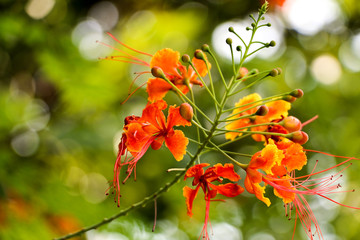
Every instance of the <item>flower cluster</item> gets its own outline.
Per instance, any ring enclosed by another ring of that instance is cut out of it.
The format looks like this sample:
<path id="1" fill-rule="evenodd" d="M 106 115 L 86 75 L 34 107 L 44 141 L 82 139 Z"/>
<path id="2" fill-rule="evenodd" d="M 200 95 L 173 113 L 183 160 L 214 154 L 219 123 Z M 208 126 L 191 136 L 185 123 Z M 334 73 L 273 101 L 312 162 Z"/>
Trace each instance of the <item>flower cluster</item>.
<path id="1" fill-rule="evenodd" d="M 193 60 L 187 55 L 180 56 L 178 52 L 168 48 L 159 50 L 153 55 L 135 50 L 116 39 L 113 35 L 109 35 L 128 50 L 152 59 L 148 62 L 119 49 L 111 47 L 122 54 L 104 59 L 126 62 L 142 65 L 149 69 L 138 75 L 153 73 L 142 86 L 146 84 L 147 102 L 140 116 L 126 116 L 114 169 L 114 176 L 111 186 L 116 194 L 115 200 L 120 207 L 120 182 L 124 182 L 134 173 L 136 178 L 136 165 L 150 147 L 157 151 L 164 143 L 177 161 L 183 160 L 185 155 L 188 155 L 186 169 L 175 169 L 180 171 L 171 184 L 175 184 L 183 174 L 185 180 L 192 178 L 192 188 L 186 185 L 183 189 L 188 216 L 193 216 L 193 203 L 201 188 L 204 195 L 205 205 L 205 220 L 201 235 L 205 240 L 210 238 L 207 228 L 210 214 L 210 202 L 215 201 L 224 201 L 219 195 L 226 197 L 236 197 L 246 190 L 268 206 L 272 205 L 266 190 L 272 187 L 274 195 L 283 201 L 288 218 L 299 219 L 308 236 L 312 239 L 316 236 L 323 240 L 319 225 L 304 195 L 315 195 L 337 203 L 325 195 L 335 192 L 341 186 L 337 182 L 343 170 L 334 175 L 318 177 L 320 173 L 346 164 L 354 158 L 348 158 L 340 164 L 316 172 L 316 165 L 311 173 L 300 176 L 296 176 L 308 162 L 307 153 L 312 151 L 303 148 L 309 137 L 303 130 L 304 126 L 316 119 L 316 117 L 303 123 L 297 118 L 289 114 L 292 102 L 303 96 L 303 90 L 297 89 L 278 95 L 262 98 L 257 92 L 244 96 L 243 91 L 264 79 L 275 77 L 281 73 L 281 69 L 277 68 L 260 72 L 256 69 L 250 71 L 243 66 L 245 59 L 261 49 L 275 46 L 275 43 L 245 42 L 231 26 L 228 30 L 241 40 L 244 45 L 235 47 L 240 55 L 240 62 L 232 61 L 233 73 L 229 80 L 225 78 L 216 58 L 207 44 L 203 45 L 200 51 L 196 49 Z M 194 86 L 203 87 L 212 101 L 216 116 L 208 117 L 208 111 L 196 103 L 196 97 L 192 89 Z M 227 149 L 229 145 L 233 146 L 242 139 L 250 135 L 255 142 L 253 143 L 264 147 L 256 153 L 242 153 Z M 253 22 L 247 29 L 254 35 L 257 30 L 271 24 L 260 24 L 267 9 L 267 2 L 260 9 L 258 19 L 251 15 Z M 223 155 L 221 162 L 214 159 L 215 164 L 211 166 L 202 156 L 210 151 L 216 151 Z M 181 99 L 176 105 L 167 106 L 166 97 L 170 91 L 174 93 Z M 195 138 L 186 137 L 183 131 L 174 127 L 196 127 Z M 219 81 L 214 81 L 210 72 L 212 66 L 207 57 L 211 57 L 218 72 Z M 186 149 L 189 143 L 197 145 L 197 149 L 193 154 Z M 241 170 L 245 171 L 244 189 L 239 183 Z M 232 96 L 238 96 L 238 102 L 232 107 L 228 103 Z M 229 45 L 232 56 L 234 56 L 232 41 L 229 37 L 225 42 Z M 123 166 L 127 166 L 126 175 L 122 180 L 120 175 Z M 250 45 L 261 44 L 256 50 L 250 52 Z M 217 142 L 221 134 L 226 141 L 223 144 Z M 162 188 L 153 196 L 154 200 L 166 188 Z M 167 109 L 167 118 L 164 113 Z M 237 158 L 242 156 L 244 160 Z"/>

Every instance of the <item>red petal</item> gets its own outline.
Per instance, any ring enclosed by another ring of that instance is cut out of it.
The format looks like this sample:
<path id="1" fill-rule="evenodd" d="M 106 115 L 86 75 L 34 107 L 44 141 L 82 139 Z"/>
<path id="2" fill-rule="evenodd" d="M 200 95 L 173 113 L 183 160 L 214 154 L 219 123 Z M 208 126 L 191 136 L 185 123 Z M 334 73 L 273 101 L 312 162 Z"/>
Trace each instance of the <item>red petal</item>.
<path id="1" fill-rule="evenodd" d="M 210 165 L 211 164 L 205 163 L 201 163 L 203 164 L 198 164 L 193 166 L 189 168 L 185 174 L 184 179 L 185 180 L 190 177 L 199 178 L 204 174 L 204 172 L 203 168 Z"/>
<path id="2" fill-rule="evenodd" d="M 236 181 L 240 180 L 240 176 L 234 171 L 234 167 L 233 164 L 226 163 L 223 167 L 222 164 L 218 163 L 219 164 L 214 165 L 215 171 L 217 175 L 218 176 L 229 179 L 231 181 Z"/>
<path id="3" fill-rule="evenodd" d="M 180 64 L 179 61 L 180 56 L 179 52 L 173 50 L 168 48 L 167 48 L 159 50 L 155 53 L 151 60 L 150 64 L 150 68 L 156 67 L 160 67 L 164 72 L 165 74 L 178 75 L 177 68 Z"/>
<path id="4" fill-rule="evenodd" d="M 221 194 L 227 197 L 234 197 L 242 193 L 244 190 L 240 185 L 233 183 L 226 183 L 228 184 L 217 185 L 209 184 L 209 185 L 212 189 L 216 189 L 218 194 Z"/>
<path id="5" fill-rule="evenodd" d="M 149 123 L 159 129 L 164 129 L 165 127 L 165 117 L 162 111 L 162 110 L 166 109 L 167 105 L 165 101 L 161 100 L 160 100 L 153 103 L 147 105 L 143 111 L 142 116 L 140 119 L 140 121 Z"/>
<path id="6" fill-rule="evenodd" d="M 191 217 L 193 215 L 192 210 L 193 202 L 198 192 L 200 186 L 197 186 L 196 189 L 191 189 L 190 187 L 186 186 L 183 189 L 183 195 L 186 199 L 187 211 L 187 215 Z"/>

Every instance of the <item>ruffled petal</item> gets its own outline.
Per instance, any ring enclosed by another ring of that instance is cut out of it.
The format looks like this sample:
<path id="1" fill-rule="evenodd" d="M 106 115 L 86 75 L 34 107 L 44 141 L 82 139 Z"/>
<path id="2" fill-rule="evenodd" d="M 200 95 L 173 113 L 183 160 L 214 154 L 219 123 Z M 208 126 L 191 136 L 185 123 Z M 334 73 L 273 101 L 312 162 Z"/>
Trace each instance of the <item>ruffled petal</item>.
<path id="1" fill-rule="evenodd" d="M 149 79 L 147 83 L 147 87 L 146 90 L 148 94 L 148 100 L 151 102 L 153 102 L 164 98 L 168 91 L 172 89 L 172 86 L 164 80 L 159 78 L 154 78 L 156 79 Z"/>
<path id="2" fill-rule="evenodd" d="M 262 201 L 268 206 L 270 206 L 271 203 L 269 198 L 264 197 L 265 190 L 266 186 L 261 187 L 259 183 L 252 183 L 248 177 L 248 175 L 245 179 L 245 183 L 244 184 L 247 191 L 252 194 L 256 194 L 255 195 L 258 199 Z"/>
<path id="3" fill-rule="evenodd" d="M 271 169 L 275 164 L 276 164 L 280 165 L 282 160 L 284 157 L 283 151 L 278 149 L 276 145 L 274 143 L 272 139 L 269 139 L 269 142 L 261 152 L 261 156 L 265 159 L 263 166 L 260 168 L 263 170 L 268 174 L 272 174 Z"/>
<path id="4" fill-rule="evenodd" d="M 272 102 L 266 104 L 266 105 L 269 109 L 268 114 L 262 117 L 265 118 L 269 121 L 271 121 L 275 119 L 279 119 L 282 117 L 287 117 L 288 115 L 288 110 L 290 110 L 291 106 L 292 105 L 288 102 L 283 100 L 280 100 Z"/>
<path id="5" fill-rule="evenodd" d="M 179 61 L 180 57 L 180 53 L 169 48 L 165 48 L 160 50 L 155 53 L 150 62 L 150 68 L 156 67 L 160 67 L 164 72 L 165 74 L 178 75 L 177 68 L 180 64 Z"/>
<path id="6" fill-rule="evenodd" d="M 295 198 L 295 193 L 290 190 L 294 190 L 288 178 L 289 177 L 283 177 L 284 180 L 280 180 L 275 182 L 274 183 L 280 187 L 274 187 L 274 194 L 278 197 L 282 199 L 285 204 L 293 202 L 293 201 Z"/>
<path id="7" fill-rule="evenodd" d="M 226 163 L 223 167 L 221 163 L 217 163 L 219 164 L 214 165 L 214 168 L 216 175 L 221 177 L 229 179 L 231 181 L 236 181 L 240 180 L 240 176 L 234 171 L 234 167 L 233 164 Z"/>
<path id="8" fill-rule="evenodd" d="M 291 142 L 291 145 L 285 150 L 284 151 L 285 156 L 283 160 L 282 161 L 282 165 L 286 166 L 286 167 L 289 173 L 293 170 L 301 170 L 303 166 L 307 164 L 307 158 L 302 146 L 300 144 Z"/>
<path id="9" fill-rule="evenodd" d="M 153 103 L 147 104 L 147 105 L 143 111 L 142 116 L 139 120 L 145 123 L 149 123 L 155 127 L 159 129 L 164 129 L 165 127 L 165 117 L 162 111 L 162 110 L 166 109 L 167 105 L 165 101 L 164 100 L 160 100 Z"/>
<path id="10" fill-rule="evenodd" d="M 186 148 L 189 140 L 187 139 L 182 131 L 178 130 L 174 130 L 173 134 L 169 135 L 165 138 L 165 143 L 166 145 L 177 161 L 183 160 L 182 159 L 186 152 Z"/>
<path id="11" fill-rule="evenodd" d="M 184 179 L 185 180 L 190 177 L 198 178 L 199 179 L 204 173 L 204 172 L 203 168 L 210 165 L 211 164 L 205 163 L 201 163 L 203 164 L 198 164 L 191 167 L 187 170 L 185 174 Z"/>
<path id="12" fill-rule="evenodd" d="M 225 127 L 226 130 L 230 130 L 245 131 L 248 129 L 244 127 L 246 127 L 250 125 L 250 120 L 247 118 L 244 119 L 241 119 L 231 122 L 227 125 Z M 225 138 L 230 140 L 234 140 L 237 136 L 241 136 L 243 134 L 240 132 L 228 132 L 225 134 Z M 233 117 L 229 119 L 232 119 L 239 118 L 237 117 L 239 116 L 235 116 Z M 238 130 L 236 130 L 240 128 L 244 128 L 245 129 Z"/>
<path id="13" fill-rule="evenodd" d="M 164 137 L 158 137 L 158 138 L 154 140 L 151 144 L 152 149 L 156 150 L 160 149 L 165 139 Z"/>
<path id="14" fill-rule="evenodd" d="M 141 124 L 139 123 L 131 123 L 127 125 L 127 128 L 124 132 L 126 135 L 127 140 L 126 145 L 128 151 L 133 152 L 140 152 L 145 144 L 148 142 L 151 137 L 148 133 L 144 131 Z"/>
<path id="15" fill-rule="evenodd" d="M 220 194 L 221 194 L 227 197 L 234 197 L 242 193 L 245 190 L 239 185 L 234 183 L 230 183 L 218 185 L 214 185 L 209 183 L 209 186 L 213 189 L 217 190 L 217 193 Z"/>
<path id="16" fill-rule="evenodd" d="M 193 58 L 192 61 L 193 64 L 196 69 L 200 75 L 200 76 L 204 77 L 208 72 L 208 70 L 204 61 L 200 59 Z M 209 61 L 207 61 L 208 62 L 209 70 L 211 67 L 211 65 Z M 204 52 L 205 59 L 207 60 L 207 58 Z"/>
<path id="17" fill-rule="evenodd" d="M 191 217 L 192 217 L 193 214 L 192 211 L 193 202 L 198 192 L 200 186 L 197 186 L 196 189 L 191 189 L 190 187 L 186 186 L 183 189 L 183 195 L 186 199 L 187 211 L 187 215 Z"/>
<path id="18" fill-rule="evenodd" d="M 169 130 L 175 126 L 191 126 L 191 122 L 183 118 L 180 113 L 180 107 L 170 106 L 169 109 L 167 120 L 167 129 Z"/>

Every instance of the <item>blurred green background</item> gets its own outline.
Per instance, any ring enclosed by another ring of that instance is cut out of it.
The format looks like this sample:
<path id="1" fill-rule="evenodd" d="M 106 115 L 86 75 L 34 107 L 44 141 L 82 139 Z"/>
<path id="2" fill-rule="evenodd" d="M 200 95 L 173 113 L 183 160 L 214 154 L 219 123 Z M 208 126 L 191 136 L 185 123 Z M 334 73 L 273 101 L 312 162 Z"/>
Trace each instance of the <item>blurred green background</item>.
<path id="1" fill-rule="evenodd" d="M 246 35 L 245 27 L 249 25 L 248 14 L 256 12 L 261 2 L 250 0 L 235 1 L 231 0 L 166 1 L 146 0 L 142 1 L 50 0 L 34 0 L 24 1 L 0 0 L 0 239 L 50 239 L 95 223 L 120 211 L 111 197 L 106 197 L 105 192 L 112 177 L 117 145 L 121 136 L 124 117 L 133 114 L 140 115 L 147 98 L 145 91 L 140 89 L 125 105 L 119 104 L 125 99 L 135 72 L 148 70 L 131 64 L 97 59 L 112 54 L 111 49 L 96 42 L 98 40 L 117 47 L 121 47 L 106 35 L 107 30 L 124 42 L 138 49 L 152 54 L 162 48 L 169 47 L 189 55 L 204 43 L 209 43 L 217 54 L 226 76 L 231 74 L 228 47 L 224 40 L 231 35 L 226 30 L 232 25 L 238 33 Z M 274 39 L 277 43 L 276 48 L 264 50 L 246 63 L 245 67 L 263 70 L 280 67 L 284 70 L 281 76 L 266 81 L 252 88 L 264 97 L 302 87 L 306 96 L 293 104 L 291 114 L 305 121 L 318 114 L 318 119 L 305 128 L 311 139 L 304 147 L 342 155 L 359 157 L 360 141 L 360 4 L 357 0 L 289 0 L 281 7 L 273 4 L 266 18 L 274 26 L 259 30 L 258 39 L 266 42 Z M 201 194 L 195 202 L 193 219 L 187 218 L 182 189 L 185 183 L 179 183 L 158 200 L 158 225 L 155 233 L 151 233 L 154 211 L 151 204 L 95 231 L 90 232 L 80 239 L 197 239 L 203 224 L 205 206 Z M 294 222 L 286 219 L 281 201 L 272 197 L 272 205 L 269 209 L 252 195 L 245 193 L 224 203 L 214 202 L 211 206 L 211 224 L 215 239 L 291 239 Z M 178 164 L 166 148 L 158 151 L 148 151 L 137 167 L 137 181 L 129 180 L 122 188 L 121 209 L 141 200 L 172 179 L 173 174 L 164 172 L 168 168 L 185 166 L 188 157 Z M 309 197 L 309 201 L 322 229 L 325 239 L 359 239 L 360 212 Z M 360 170 L 360 163 L 356 162 L 345 173 L 342 182 L 344 190 L 359 189 L 358 174 Z M 335 195 L 334 199 L 348 205 L 360 207 L 360 195 L 356 192 Z M 263 144 L 245 141 L 234 147 L 251 154 L 261 149 Z M 309 160 L 319 159 L 322 167 L 331 167 L 338 159 L 310 153 Z M 225 162 L 219 154 L 208 154 L 203 160 Z M 306 239 L 299 222 L 294 239 Z M 202 107 L 209 109 L 207 98 L 201 100 Z M 167 98 L 172 104 L 178 100 L 169 93 Z M 139 84 L 147 80 L 144 76 L 137 80 Z M 199 100 L 203 96 L 199 90 Z"/>

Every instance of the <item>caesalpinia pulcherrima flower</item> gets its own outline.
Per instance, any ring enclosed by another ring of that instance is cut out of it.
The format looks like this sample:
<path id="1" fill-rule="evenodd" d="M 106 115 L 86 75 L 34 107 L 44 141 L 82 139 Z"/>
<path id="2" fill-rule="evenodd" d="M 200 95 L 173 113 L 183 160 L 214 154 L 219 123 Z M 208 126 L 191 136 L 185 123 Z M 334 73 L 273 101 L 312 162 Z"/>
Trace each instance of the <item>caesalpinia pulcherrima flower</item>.
<path id="1" fill-rule="evenodd" d="M 118 205 L 119 205 L 120 191 L 120 182 L 119 178 L 121 167 L 127 164 L 127 176 L 123 182 L 130 176 L 139 160 L 143 156 L 150 146 L 155 150 L 158 150 L 164 143 L 177 161 L 182 160 L 185 153 L 188 141 L 184 134 L 181 130 L 174 130 L 173 126 L 190 126 L 191 122 L 183 118 L 180 113 L 180 107 L 169 106 L 167 120 L 163 112 L 167 107 L 166 101 L 160 100 L 153 103 L 149 103 L 144 109 L 141 117 L 135 116 L 130 116 L 125 119 L 124 133 L 123 133 L 119 147 L 118 155 L 114 167 L 114 176 L 113 185 L 112 185 L 116 192 Z"/>
<path id="2" fill-rule="evenodd" d="M 168 80 L 176 86 L 179 90 L 185 94 L 189 91 L 189 87 L 196 85 L 203 86 L 203 83 L 198 78 L 198 76 L 192 66 L 186 67 L 180 63 L 180 53 L 169 48 L 162 49 L 158 51 L 153 55 L 136 50 L 123 43 L 114 37 L 112 34 L 108 33 L 109 36 L 129 50 L 139 53 L 146 56 L 150 56 L 151 58 L 150 62 L 145 61 L 117 48 L 116 48 L 104 43 L 101 43 L 113 49 L 122 53 L 124 55 L 113 56 L 105 58 L 106 59 L 136 64 L 146 66 L 151 68 L 157 67 L 161 68 Z M 146 90 L 148 94 L 148 101 L 153 102 L 164 98 L 168 91 L 173 90 L 173 86 L 163 79 L 159 78 L 150 78 L 147 82 Z M 192 62 L 194 67 L 201 77 L 204 77 L 208 72 L 211 67 L 211 64 L 207 62 L 207 66 L 204 61 L 193 57 Z M 139 73 L 139 75 L 151 72 L 149 71 Z"/>
<path id="3" fill-rule="evenodd" d="M 186 199 L 187 210 L 187 214 L 191 217 L 193 215 L 192 210 L 193 202 L 198 193 L 200 187 L 203 191 L 205 196 L 206 206 L 206 211 L 204 224 L 203 229 L 201 234 L 205 240 L 210 238 L 207 231 L 207 226 L 209 222 L 209 217 L 210 201 L 215 198 L 218 193 L 227 197 L 234 197 L 242 193 L 244 190 L 242 187 L 235 183 L 229 183 L 217 185 L 212 184 L 216 181 L 222 183 L 224 178 L 229 180 L 233 182 L 240 180 L 240 176 L 234 171 L 234 166 L 231 164 L 227 164 L 223 165 L 219 163 L 205 170 L 205 172 L 203 168 L 208 166 L 211 164 L 203 163 L 189 168 L 185 174 L 184 180 L 193 177 L 192 185 L 197 187 L 193 189 L 187 186 L 183 187 L 183 194 Z"/>
<path id="4" fill-rule="evenodd" d="M 266 114 L 262 116 L 256 114 L 258 110 L 263 104 L 262 99 L 260 95 L 256 93 L 244 97 L 240 99 L 238 103 L 235 104 L 235 108 L 232 113 L 228 123 L 225 129 L 230 131 L 225 134 L 226 139 L 233 140 L 238 136 L 242 135 L 241 131 L 246 131 L 249 126 L 254 125 L 259 125 L 263 124 L 268 123 L 276 119 L 280 119 L 288 116 L 288 111 L 291 107 L 291 104 L 289 102 L 282 100 L 278 100 L 266 103 L 265 105 L 268 110 Z M 250 127 L 252 131 L 262 132 L 266 130 L 268 126 L 265 125 L 261 126 Z M 253 134 L 252 137 L 257 141 L 264 141 L 265 137 L 260 134 Z M 235 132 L 231 132 L 231 130 L 236 130 Z"/>
<path id="5" fill-rule="evenodd" d="M 246 190 L 268 206 L 272 204 L 265 191 L 272 188 L 274 195 L 283 200 L 288 218 L 295 214 L 295 225 L 298 218 L 311 240 L 315 235 L 323 239 L 318 223 L 304 195 L 314 195 L 336 202 L 325 195 L 336 192 L 340 185 L 336 183 L 344 169 L 333 175 L 326 177 L 316 177 L 320 174 L 345 164 L 354 158 L 349 158 L 337 165 L 321 171 L 315 171 L 316 164 L 311 174 L 296 176 L 296 171 L 301 171 L 308 161 L 306 152 L 317 152 L 304 149 L 302 145 L 308 140 L 308 135 L 301 129 L 307 124 L 316 119 L 317 116 L 303 123 L 298 119 L 288 113 L 292 102 L 303 96 L 303 91 L 299 89 L 263 99 L 258 93 L 253 93 L 241 98 L 233 108 L 227 108 L 230 98 L 265 78 L 275 77 L 282 72 L 279 68 L 265 71 L 249 71 L 242 66 L 246 58 L 261 49 L 275 46 L 275 42 L 264 43 L 256 41 L 247 43 L 230 27 L 229 32 L 233 33 L 242 41 L 244 49 L 237 45 L 236 49 L 240 54 L 240 63 L 232 62 L 233 74 L 230 79 L 226 80 L 213 53 L 208 45 L 204 44 L 200 50 L 195 51 L 195 58 L 191 60 L 188 55 L 182 56 L 183 64 L 179 60 L 181 56 L 178 52 L 168 48 L 161 49 L 153 55 L 138 51 L 122 43 L 109 33 L 110 36 L 129 50 L 151 58 L 149 61 L 145 61 L 117 48 L 111 47 L 122 54 L 106 59 L 143 65 L 152 70 L 138 73 L 138 76 L 151 72 L 155 78 L 148 79 L 146 89 L 149 101 L 140 116 L 130 116 L 126 117 L 117 157 L 114 168 L 114 178 L 111 186 L 116 192 L 116 200 L 119 207 L 120 193 L 120 172 L 123 166 L 127 166 L 125 181 L 134 173 L 136 179 L 136 165 L 150 147 L 155 150 L 159 149 L 164 143 L 177 161 L 181 161 L 186 153 L 190 158 L 185 168 L 171 169 L 180 171 L 172 181 L 135 206 L 143 205 L 157 198 L 179 180 L 184 173 L 184 179 L 193 178 L 192 184 L 194 188 L 186 186 L 183 189 L 188 215 L 192 216 L 193 203 L 201 187 L 204 194 L 206 208 L 204 225 L 201 234 L 204 239 L 209 239 L 208 229 L 210 201 L 223 201 L 215 198 L 218 194 L 228 197 L 236 197 L 245 190 L 237 182 L 241 177 L 235 172 L 234 165 L 246 171 L 244 186 Z M 250 154 L 225 150 L 225 146 L 249 134 L 256 142 L 264 141 L 263 150 Z M 192 85 L 205 86 L 210 99 L 213 100 L 212 117 L 195 102 L 196 97 L 191 90 Z M 233 163 L 218 163 L 211 167 L 206 163 L 202 163 L 202 155 L 209 151 L 216 151 Z M 261 8 L 257 20 L 253 15 L 249 15 L 253 22 L 247 29 L 254 34 L 258 28 L 267 26 L 271 24 L 260 24 L 268 7 L 266 2 Z M 163 99 L 170 90 L 175 90 L 182 102 L 180 107 L 169 106 Z M 220 80 L 216 89 L 209 71 L 211 66 L 204 52 L 215 60 Z M 181 130 L 175 130 L 174 126 L 191 126 L 196 126 L 196 139 L 187 138 Z M 198 148 L 193 154 L 186 148 L 190 140 Z M 249 164 L 243 163 L 232 156 L 251 157 Z M 228 142 L 218 144 L 214 137 L 224 135 Z M 232 39 L 228 38 L 225 42 L 229 45 L 233 57 Z M 261 45 L 257 50 L 251 51 L 250 46 L 254 43 Z M 203 77 L 209 73 L 208 85 Z M 163 112 L 168 109 L 167 118 Z M 191 91 L 190 97 L 184 95 Z M 280 6 L 284 1 L 278 1 Z M 193 165 L 198 160 L 199 164 Z"/>

